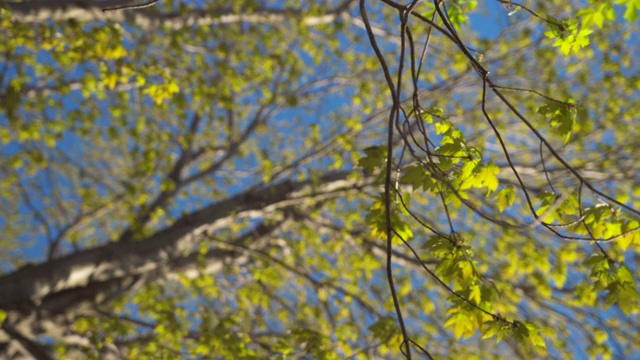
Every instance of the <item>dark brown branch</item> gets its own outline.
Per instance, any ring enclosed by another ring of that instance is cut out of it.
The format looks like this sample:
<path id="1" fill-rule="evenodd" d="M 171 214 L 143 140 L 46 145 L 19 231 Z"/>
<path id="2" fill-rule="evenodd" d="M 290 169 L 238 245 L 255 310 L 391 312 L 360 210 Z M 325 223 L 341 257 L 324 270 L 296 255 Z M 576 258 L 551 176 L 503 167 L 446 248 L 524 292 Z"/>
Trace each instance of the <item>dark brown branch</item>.
<path id="1" fill-rule="evenodd" d="M 105 8 L 102 9 L 103 12 L 121 10 L 139 9 L 146 8 L 152 6 L 158 2 L 158 0 L 151 0 L 147 2 L 140 4 L 134 4 L 118 6 Z"/>

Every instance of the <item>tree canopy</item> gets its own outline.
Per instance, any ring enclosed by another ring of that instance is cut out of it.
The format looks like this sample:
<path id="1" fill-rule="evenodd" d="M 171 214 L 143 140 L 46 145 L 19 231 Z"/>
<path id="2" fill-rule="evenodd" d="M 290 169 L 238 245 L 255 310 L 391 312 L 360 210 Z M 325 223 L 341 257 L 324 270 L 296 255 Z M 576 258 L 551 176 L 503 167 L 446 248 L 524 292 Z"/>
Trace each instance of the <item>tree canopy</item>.
<path id="1" fill-rule="evenodd" d="M 446 0 L 396 2 L 391 0 L 252 1 L 2 0 L 0 8 L 0 130 L 0 356 L 8 358 L 304 359 L 450 358 L 454 359 L 567 358 L 631 358 L 640 356 L 640 164 L 635 158 L 640 146 L 639 0 L 588 0 L 535 2 Z"/>

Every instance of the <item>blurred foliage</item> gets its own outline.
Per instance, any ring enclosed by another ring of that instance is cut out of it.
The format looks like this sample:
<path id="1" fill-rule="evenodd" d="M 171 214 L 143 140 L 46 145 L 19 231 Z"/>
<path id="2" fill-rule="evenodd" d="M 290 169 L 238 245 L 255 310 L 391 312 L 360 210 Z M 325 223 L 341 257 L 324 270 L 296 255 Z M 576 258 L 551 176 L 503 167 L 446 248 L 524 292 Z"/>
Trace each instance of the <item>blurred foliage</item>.
<path id="1" fill-rule="evenodd" d="M 338 198 L 311 200 L 252 219 L 241 218 L 202 239 L 191 252 L 197 255 L 196 272 L 177 272 L 130 290 L 112 301 L 67 315 L 68 331 L 84 339 L 80 343 L 42 336 L 41 343 L 50 345 L 58 357 L 102 358 L 107 352 L 131 359 L 221 358 L 238 359 L 289 358 L 398 358 L 403 340 L 390 296 L 385 266 L 386 200 L 381 191 L 389 155 L 393 160 L 392 182 L 397 190 L 389 200 L 394 241 L 394 279 L 415 357 L 422 347 L 436 358 L 466 359 L 554 357 L 632 358 L 640 355 L 638 274 L 640 243 L 639 215 L 588 190 L 495 95 L 487 95 L 485 106 L 507 147 L 511 165 L 482 112 L 482 82 L 458 47 L 434 29 L 417 83 L 423 108 L 412 110 L 410 85 L 401 93 L 409 127 L 423 128 L 432 152 L 415 162 L 397 135 L 390 155 L 386 146 L 388 108 L 392 103 L 355 2 L 250 1 L 160 2 L 149 8 L 126 10 L 135 14 L 120 22 L 110 19 L 25 22 L 0 4 L 0 109 L 0 265 L 6 274 L 28 262 L 45 262 L 64 254 L 121 240 L 126 233 L 139 240 L 178 221 L 184 214 L 241 192 L 288 180 L 310 180 L 319 187 L 320 175 L 335 170 L 353 171 L 352 180 L 371 174 L 376 183 Z M 517 109 L 574 169 L 601 191 L 632 209 L 640 209 L 640 165 L 638 161 L 640 75 L 637 0 L 595 1 L 544 1 L 522 8 L 510 1 L 482 2 L 457 0 L 444 2 L 451 24 Z M 366 1 L 377 39 L 394 74 L 398 66 L 400 22 L 396 11 L 382 2 Z M 244 261 L 231 260 L 214 272 L 207 271 L 207 253 L 241 247 Z M 291 219 L 259 241 L 238 244 L 236 240 L 282 218 Z M 409 16 L 415 48 L 423 49 L 429 25 Z M 429 19 L 435 10 L 432 2 L 420 2 L 413 11 Z M 412 82 L 407 58 L 404 83 Z M 531 196 L 525 198 L 520 179 Z M 207 16 L 220 21 L 198 22 Z"/>

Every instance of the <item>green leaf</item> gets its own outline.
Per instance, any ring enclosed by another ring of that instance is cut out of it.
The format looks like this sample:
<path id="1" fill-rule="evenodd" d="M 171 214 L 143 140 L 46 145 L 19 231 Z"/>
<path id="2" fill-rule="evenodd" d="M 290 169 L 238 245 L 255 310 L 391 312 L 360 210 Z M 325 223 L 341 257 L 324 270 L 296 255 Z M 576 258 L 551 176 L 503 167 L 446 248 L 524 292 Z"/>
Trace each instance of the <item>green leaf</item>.
<path id="1" fill-rule="evenodd" d="M 628 22 L 634 22 L 638 19 L 640 10 L 640 0 L 616 0 L 615 4 L 622 4 L 626 6 L 624 17 Z"/>
<path id="2" fill-rule="evenodd" d="M 544 340 L 540 334 L 540 330 L 538 326 L 530 322 L 526 321 L 524 324 L 528 331 L 528 338 L 531 344 L 536 347 L 544 349 L 546 349 L 546 344 Z"/>
<path id="3" fill-rule="evenodd" d="M 378 168 L 382 167 L 386 162 L 386 148 L 382 145 L 377 146 L 372 146 L 364 149 L 365 155 L 358 160 L 358 166 L 370 172 L 374 172 Z"/>
<path id="4" fill-rule="evenodd" d="M 513 186 L 507 186 L 497 192 L 494 196 L 495 202 L 500 212 L 502 212 L 513 204 L 516 198 L 516 195 Z"/>
<path id="5" fill-rule="evenodd" d="M 482 286 L 475 284 L 477 285 L 472 285 L 470 288 L 469 300 L 479 305 L 482 299 L 481 294 L 482 294 L 481 287 Z"/>
<path id="6" fill-rule="evenodd" d="M 474 334 L 475 330 L 472 324 L 473 324 L 468 314 L 463 312 L 455 312 L 451 314 L 444 324 L 445 327 L 453 327 L 453 331 L 454 337 L 458 338 L 458 339 L 472 336 Z"/>
<path id="7" fill-rule="evenodd" d="M 579 11 L 576 15 L 581 19 L 583 27 L 589 27 L 594 23 L 598 28 L 603 29 L 605 21 L 613 21 L 615 18 L 615 12 L 613 8 L 610 3 L 605 2 L 595 6 L 588 7 Z"/>
<path id="8" fill-rule="evenodd" d="M 633 312 L 640 310 L 639 303 L 640 305 L 640 295 L 634 284 L 627 282 L 612 282 L 607 288 L 608 292 L 605 298 L 605 302 L 607 306 L 611 306 L 612 304 L 617 303 L 619 308 L 628 316 Z"/>
<path id="9" fill-rule="evenodd" d="M 428 108 L 427 107 L 426 112 L 431 114 L 437 117 L 442 117 L 444 114 L 444 110 L 440 107 L 436 106 L 432 106 Z"/>
<path id="10" fill-rule="evenodd" d="M 489 162 L 486 166 L 482 166 L 477 173 L 475 177 L 477 181 L 477 187 L 487 187 L 487 194 L 491 193 L 496 190 L 499 184 L 498 175 L 500 171 L 499 167 L 491 162 Z"/>
<path id="11" fill-rule="evenodd" d="M 500 328 L 501 327 L 495 326 L 496 321 L 489 321 L 484 323 L 486 329 L 483 334 L 482 339 L 486 339 L 495 336 L 498 332 Z"/>
<path id="12" fill-rule="evenodd" d="M 554 130 L 554 132 L 562 137 L 565 143 L 568 143 L 574 130 L 576 127 L 575 121 L 576 122 L 578 111 L 577 107 L 573 104 L 571 104 L 572 100 L 570 99 L 568 104 L 551 101 L 537 109 L 537 113 L 538 113 L 549 119 L 549 123 Z"/>
<path id="13" fill-rule="evenodd" d="M 415 191 L 424 186 L 426 180 L 431 176 L 427 173 L 421 165 L 414 165 L 407 167 L 404 171 L 404 173 L 401 178 L 401 183 L 407 183 L 412 185 L 413 191 Z"/>
<path id="14" fill-rule="evenodd" d="M 399 330 L 398 326 L 395 319 L 388 316 L 384 316 L 379 318 L 376 322 L 368 327 L 372 334 L 375 339 L 379 341 L 386 341 Z"/>
<path id="15" fill-rule="evenodd" d="M 560 48 L 561 52 L 567 55 L 571 53 L 579 53 L 580 49 L 590 44 L 589 36 L 593 31 L 583 24 L 578 25 L 578 23 L 574 20 L 565 20 L 561 21 L 551 18 L 551 22 L 548 22 L 549 30 L 544 33 L 549 38 L 555 39 L 553 46 Z"/>
<path id="16" fill-rule="evenodd" d="M 622 264 L 620 266 L 616 268 L 616 275 L 621 283 L 629 283 L 635 286 L 636 282 L 631 271 L 626 265 Z"/>
<path id="17" fill-rule="evenodd" d="M 437 134 L 443 134 L 447 132 L 451 129 L 451 124 L 449 121 L 443 120 L 442 121 L 436 122 L 435 125 L 435 129 Z"/>
<path id="18" fill-rule="evenodd" d="M 15 126 L 19 120 L 17 116 L 17 111 L 19 107 L 21 99 L 21 91 L 17 86 L 13 84 L 9 86 L 3 91 L 5 92 L 3 97 L 0 97 L 0 107 L 4 107 L 10 124 Z"/>

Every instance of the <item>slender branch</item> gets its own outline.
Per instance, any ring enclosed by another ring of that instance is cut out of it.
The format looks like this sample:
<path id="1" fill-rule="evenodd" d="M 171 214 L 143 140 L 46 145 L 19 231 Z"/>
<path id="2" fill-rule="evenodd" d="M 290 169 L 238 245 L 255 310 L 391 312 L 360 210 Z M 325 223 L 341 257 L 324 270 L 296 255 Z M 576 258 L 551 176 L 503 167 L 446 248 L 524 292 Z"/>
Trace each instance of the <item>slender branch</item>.
<path id="1" fill-rule="evenodd" d="M 150 0 L 150 1 L 140 4 L 134 4 L 126 5 L 111 7 L 103 8 L 102 10 L 103 12 L 120 10 L 124 10 L 137 9 L 146 8 L 152 6 L 158 2 L 158 0 Z"/>
<path id="2" fill-rule="evenodd" d="M 393 145 L 393 133 L 395 120 L 399 115 L 399 110 L 400 102 L 399 95 L 400 85 L 396 87 L 391 77 L 391 73 L 377 44 L 367 14 L 364 0 L 360 0 L 360 13 L 366 28 L 370 43 L 383 70 L 388 87 L 393 99 L 393 105 L 389 114 L 387 133 L 387 158 L 384 188 L 385 214 L 387 246 L 387 256 L 386 263 L 387 279 L 389 284 L 394 305 L 403 336 L 403 343 L 406 359 L 411 359 L 409 339 L 394 284 L 392 266 L 392 239 L 393 237 L 391 215 L 391 191 L 391 181 Z M 410 10 L 417 4 L 417 0 L 414 0 L 410 6 L 406 9 L 399 9 L 402 20 L 401 36 L 402 40 L 402 53 L 398 73 L 398 82 L 400 82 L 404 52 L 404 30 L 406 26 L 406 16 L 404 10 Z"/>

